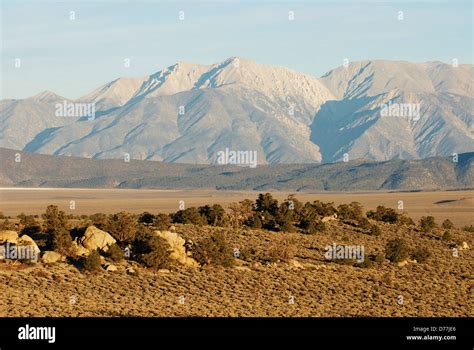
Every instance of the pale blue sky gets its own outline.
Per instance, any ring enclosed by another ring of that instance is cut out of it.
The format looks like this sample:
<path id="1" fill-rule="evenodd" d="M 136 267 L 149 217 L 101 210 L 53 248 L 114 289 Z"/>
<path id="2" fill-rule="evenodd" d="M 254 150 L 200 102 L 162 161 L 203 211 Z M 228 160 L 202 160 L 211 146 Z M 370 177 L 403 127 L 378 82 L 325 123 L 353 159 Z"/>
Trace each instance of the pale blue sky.
<path id="1" fill-rule="evenodd" d="M 122 76 L 145 76 L 181 60 L 199 63 L 216 63 L 232 56 L 245 57 L 261 63 L 279 65 L 318 76 L 342 64 L 344 57 L 352 61 L 367 59 L 409 60 L 417 62 L 438 60 L 448 62 L 455 58 L 461 63 L 473 63 L 473 15 L 472 2 L 455 0 L 441 1 L 243 1 L 103 1 L 1 1 L 2 59 L 2 98 L 24 98 L 48 89 L 68 98 L 77 98 L 105 83 Z M 295 21 L 288 21 L 288 11 L 295 11 Z M 124 67 L 124 58 L 131 58 L 130 68 Z M 396 19 L 400 10 L 405 14 L 403 22 Z M 21 58 L 21 68 L 15 68 L 15 58 Z M 179 10 L 184 10 L 185 20 L 179 21 Z M 70 11 L 76 11 L 75 21 L 69 20 Z"/>

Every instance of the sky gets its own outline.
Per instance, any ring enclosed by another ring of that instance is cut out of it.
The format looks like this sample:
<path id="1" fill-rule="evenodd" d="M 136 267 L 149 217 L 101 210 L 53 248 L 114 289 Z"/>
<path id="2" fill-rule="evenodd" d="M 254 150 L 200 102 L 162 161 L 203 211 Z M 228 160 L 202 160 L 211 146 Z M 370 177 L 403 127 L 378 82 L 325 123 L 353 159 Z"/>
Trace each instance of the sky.
<path id="1" fill-rule="evenodd" d="M 123 76 L 136 77 L 147 76 L 179 61 L 185 61 L 206 64 L 217 63 L 234 56 L 248 58 L 259 63 L 283 66 L 318 77 L 342 64 L 344 60 L 355 61 L 369 59 L 407 60 L 416 62 L 435 61 L 473 63 L 473 8 L 471 0 L 425 1 L 232 1 L 156 1 L 152 0 L 124 1 L 93 0 L 73 1 L 24 1 L 0 0 L 1 18 L 1 74 L 0 98 L 24 98 L 48 90 L 68 98 L 78 98 L 106 83 Z M 290 11 L 294 14 L 292 21 Z"/>

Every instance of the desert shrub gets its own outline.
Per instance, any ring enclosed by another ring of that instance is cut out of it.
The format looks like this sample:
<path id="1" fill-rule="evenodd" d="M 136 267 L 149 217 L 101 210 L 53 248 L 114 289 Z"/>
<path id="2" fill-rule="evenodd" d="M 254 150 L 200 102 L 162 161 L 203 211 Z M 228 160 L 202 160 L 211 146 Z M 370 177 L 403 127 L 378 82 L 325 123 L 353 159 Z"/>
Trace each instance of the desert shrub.
<path id="1" fill-rule="evenodd" d="M 101 261 L 99 253 L 97 250 L 93 250 L 87 257 L 85 257 L 83 262 L 83 266 L 86 271 L 93 272 L 97 271 L 101 269 Z"/>
<path id="2" fill-rule="evenodd" d="M 423 232 L 428 232 L 432 230 L 432 229 L 436 227 L 435 218 L 432 216 L 424 216 L 420 219 L 419 224 Z"/>
<path id="3" fill-rule="evenodd" d="M 199 213 L 206 219 L 208 225 L 225 227 L 229 225 L 229 220 L 227 215 L 223 207 L 218 204 L 214 204 L 212 207 L 208 205 L 203 206 L 198 208 Z"/>
<path id="4" fill-rule="evenodd" d="M 282 217 L 291 222 L 295 222 L 300 220 L 303 207 L 303 205 L 300 201 L 296 199 L 294 195 L 289 195 L 285 201 L 280 205 L 279 210 L 279 216 Z"/>
<path id="5" fill-rule="evenodd" d="M 213 234 L 197 243 L 196 243 L 194 251 L 193 256 L 201 265 L 218 265 L 226 267 L 229 267 L 233 265 L 234 261 L 233 251 L 228 244 L 227 241 L 222 233 L 213 233 Z"/>
<path id="6" fill-rule="evenodd" d="M 400 213 L 398 216 L 398 223 L 412 226 L 416 224 L 415 223 L 412 218 L 408 216 L 404 213 Z"/>
<path id="7" fill-rule="evenodd" d="M 173 215 L 172 219 L 174 223 L 188 224 L 192 224 L 201 226 L 207 224 L 207 221 L 205 217 L 203 217 L 195 207 L 191 207 L 183 210 L 180 210 L 174 214 Z"/>
<path id="8" fill-rule="evenodd" d="M 372 227 L 371 223 L 370 222 L 366 217 L 362 217 L 362 218 L 358 220 L 358 227 L 362 228 L 363 229 L 368 229 Z"/>
<path id="9" fill-rule="evenodd" d="M 424 262 L 431 256 L 431 252 L 425 247 L 417 247 L 412 253 L 412 259 L 415 259 L 417 262 L 422 263 Z"/>
<path id="10" fill-rule="evenodd" d="M 370 229 L 370 233 L 369 234 L 373 236 L 380 236 L 382 232 L 379 226 L 375 224 L 373 225 L 372 225 Z"/>
<path id="11" fill-rule="evenodd" d="M 124 251 L 115 243 L 110 246 L 109 247 L 106 253 L 107 257 L 109 257 L 112 261 L 117 262 L 122 260 L 124 256 Z"/>
<path id="12" fill-rule="evenodd" d="M 262 222 L 260 218 L 259 214 L 256 213 L 248 219 L 245 225 L 254 229 L 258 229 L 262 228 Z"/>
<path id="13" fill-rule="evenodd" d="M 234 227 L 239 227 L 243 225 L 250 226 L 249 221 L 254 215 L 253 206 L 253 202 L 248 199 L 235 203 L 231 203 L 229 206 L 230 213 L 229 216 L 230 225 Z"/>
<path id="14" fill-rule="evenodd" d="M 2 213 L 4 212 L 0 212 L 0 219 L 2 220 L 6 218 L 4 214 Z"/>
<path id="15" fill-rule="evenodd" d="M 327 227 L 325 223 L 318 219 L 303 219 L 300 223 L 300 228 L 302 228 L 306 234 L 315 234 L 319 232 L 325 231 Z"/>
<path id="16" fill-rule="evenodd" d="M 381 253 L 379 253 L 375 255 L 374 260 L 375 263 L 380 265 L 381 264 L 383 263 L 385 259 L 385 255 Z"/>
<path id="17" fill-rule="evenodd" d="M 161 214 L 157 214 L 156 217 L 154 225 L 155 226 L 157 230 L 167 230 L 171 225 L 171 220 L 170 216 L 166 214 L 160 213 Z"/>
<path id="18" fill-rule="evenodd" d="M 274 243 L 270 245 L 266 255 L 266 260 L 270 262 L 279 262 L 277 261 L 287 262 L 292 259 L 293 259 L 297 252 L 297 246 L 295 240 L 289 237 L 281 237 L 274 242 Z"/>
<path id="19" fill-rule="evenodd" d="M 463 231 L 470 232 L 474 232 L 474 226 L 472 225 L 468 226 L 464 226 L 462 229 Z"/>
<path id="20" fill-rule="evenodd" d="M 108 217 L 106 214 L 102 213 L 96 213 L 89 216 L 89 220 L 91 221 L 91 224 L 98 228 L 102 230 L 106 230 L 107 229 L 108 221 Z"/>
<path id="21" fill-rule="evenodd" d="M 29 216 L 25 216 L 21 219 L 20 220 L 20 224 L 23 225 L 23 230 L 22 228 L 21 234 L 25 234 L 30 236 L 37 233 L 41 231 L 41 226 L 34 217 L 33 215 L 27 215 Z"/>
<path id="22" fill-rule="evenodd" d="M 402 239 L 397 238 L 389 241 L 386 245 L 385 250 L 385 254 L 386 258 L 390 260 L 392 262 L 399 262 L 404 260 L 408 258 L 410 250 L 406 242 Z"/>
<path id="23" fill-rule="evenodd" d="M 314 217 L 315 215 L 320 216 L 331 216 L 337 212 L 336 208 L 334 207 L 334 203 L 330 202 L 326 203 L 317 200 L 312 203 L 306 202 L 301 210 L 300 218 Z"/>
<path id="24" fill-rule="evenodd" d="M 268 214 L 273 217 L 277 215 L 279 210 L 278 201 L 272 197 L 273 196 L 269 193 L 265 193 L 267 194 L 259 194 L 258 197 L 255 202 L 255 211 L 261 213 Z"/>
<path id="25" fill-rule="evenodd" d="M 144 212 L 139 216 L 138 221 L 138 223 L 143 224 L 150 225 L 154 224 L 156 219 L 155 215 L 152 214 L 148 212 Z"/>
<path id="26" fill-rule="evenodd" d="M 442 228 L 445 229 L 452 229 L 454 228 L 454 224 L 448 219 L 445 219 L 442 224 Z"/>
<path id="27" fill-rule="evenodd" d="M 46 232 L 50 233 L 58 229 L 67 228 L 67 221 L 65 213 L 62 211 L 60 211 L 56 205 L 50 205 L 46 208 L 46 212 L 42 215 L 44 222 L 45 233 Z"/>
<path id="28" fill-rule="evenodd" d="M 52 232 L 50 236 L 51 244 L 52 249 L 57 252 L 62 254 L 63 255 L 70 255 L 72 244 L 72 238 L 69 232 L 66 228 L 59 228 Z"/>
<path id="29" fill-rule="evenodd" d="M 0 225 L 0 230 L 15 230 L 15 224 L 11 222 L 9 222 L 11 221 L 7 218 L 6 217 Z"/>
<path id="30" fill-rule="evenodd" d="M 58 210 L 58 207 L 54 205 L 49 205 L 43 215 L 45 232 L 47 233 L 48 237 L 48 244 L 53 250 L 58 252 L 64 255 L 69 255 L 72 244 L 72 240 L 71 236 L 67 227 L 67 221 L 65 213 L 62 211 Z"/>
<path id="31" fill-rule="evenodd" d="M 389 208 L 382 206 L 378 206 L 375 211 L 371 210 L 367 212 L 367 217 L 375 220 L 394 224 L 398 222 L 399 215 L 393 208 Z"/>
<path id="32" fill-rule="evenodd" d="M 337 207 L 337 211 L 338 217 L 342 220 L 354 220 L 359 222 L 360 221 L 365 217 L 363 212 L 363 208 L 361 204 L 357 202 L 353 202 L 349 204 L 342 204 Z"/>
<path id="33" fill-rule="evenodd" d="M 452 236 L 450 232 L 446 230 L 447 231 L 444 231 L 442 238 L 443 241 L 451 241 L 453 237 Z"/>
<path id="34" fill-rule="evenodd" d="M 109 216 L 107 222 L 106 231 L 112 235 L 117 241 L 122 242 L 129 243 L 133 242 L 136 238 L 138 229 L 138 223 L 136 218 L 133 214 L 125 212 L 120 212 Z"/>
<path id="35" fill-rule="evenodd" d="M 143 242 L 143 249 L 144 253 L 140 256 L 140 261 L 148 267 L 159 269 L 168 268 L 171 261 L 170 256 L 170 247 L 168 243 L 163 238 L 155 236 L 150 236 Z"/>
<path id="36" fill-rule="evenodd" d="M 252 261 L 257 260 L 257 250 L 256 252 L 255 248 L 249 248 L 245 247 L 240 250 L 239 259 L 249 262 Z"/>

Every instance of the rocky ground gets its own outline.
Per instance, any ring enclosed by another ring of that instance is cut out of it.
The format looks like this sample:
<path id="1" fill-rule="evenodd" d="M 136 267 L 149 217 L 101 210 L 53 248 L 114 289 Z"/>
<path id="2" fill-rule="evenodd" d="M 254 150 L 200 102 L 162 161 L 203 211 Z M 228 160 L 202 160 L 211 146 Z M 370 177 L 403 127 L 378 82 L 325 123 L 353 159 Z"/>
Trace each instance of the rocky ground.
<path id="1" fill-rule="evenodd" d="M 242 251 L 253 249 L 256 255 L 262 254 L 282 236 L 294 237 L 298 250 L 295 258 L 287 263 L 266 264 L 257 260 L 248 262 L 237 258 L 235 267 L 194 267 L 177 264 L 169 270 L 146 269 L 131 260 L 116 264 L 117 270 L 86 273 L 76 266 L 67 262 L 26 264 L 10 261 L 0 261 L 0 316 L 260 316 L 303 316 L 324 317 L 357 316 L 474 316 L 472 233 L 455 229 L 451 230 L 453 238 L 449 243 L 440 238 L 445 230 L 437 229 L 430 233 L 422 233 L 409 227 L 380 223 L 382 236 L 371 236 L 356 228 L 337 221 L 328 223 L 328 229 L 320 234 L 280 233 L 259 230 L 201 227 L 190 225 L 176 225 L 176 232 L 186 240 L 197 241 L 214 230 L 224 233 L 230 245 Z M 364 245 L 366 255 L 383 252 L 386 242 L 395 237 L 402 237 L 413 247 L 422 246 L 429 249 L 433 255 L 424 263 L 410 262 L 403 267 L 385 260 L 382 264 L 367 268 L 358 267 L 325 261 L 323 247 L 334 242 L 346 245 Z M 464 241 L 472 249 L 459 250 L 457 258 L 452 251 Z M 130 273 L 130 266 L 138 273 Z"/>

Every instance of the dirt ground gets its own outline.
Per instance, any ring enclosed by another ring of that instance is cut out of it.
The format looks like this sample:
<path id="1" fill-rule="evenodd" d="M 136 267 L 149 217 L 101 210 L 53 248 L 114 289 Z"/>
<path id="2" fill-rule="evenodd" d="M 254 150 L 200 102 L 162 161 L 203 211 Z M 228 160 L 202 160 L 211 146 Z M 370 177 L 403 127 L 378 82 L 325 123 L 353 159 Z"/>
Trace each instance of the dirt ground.
<path id="1" fill-rule="evenodd" d="M 231 246 L 240 250 L 252 247 L 258 252 L 264 252 L 277 239 L 284 235 L 293 236 L 299 248 L 293 263 L 264 264 L 236 259 L 238 266 L 228 268 L 216 267 L 196 268 L 177 266 L 168 271 L 156 271 L 135 266 L 139 273 L 135 276 L 126 273 L 124 268 L 133 263 L 124 261 L 116 272 L 102 271 L 96 274 L 88 274 L 67 263 L 24 265 L 17 263 L 0 262 L 0 316 L 237 316 L 301 316 L 324 317 L 357 316 L 474 316 L 473 233 L 453 229 L 451 242 L 440 240 L 443 230 L 436 229 L 431 233 L 424 233 L 402 226 L 380 223 L 382 236 L 371 236 L 349 225 L 337 221 L 329 222 L 327 231 L 314 235 L 295 233 L 278 233 L 260 230 L 201 227 L 178 224 L 175 231 L 188 240 L 197 241 L 215 231 L 223 232 Z M 366 255 L 382 251 L 387 241 L 395 237 L 404 238 L 411 247 L 424 246 L 433 253 L 426 263 L 410 263 L 402 267 L 387 261 L 370 269 L 324 261 L 324 247 L 329 244 L 364 245 Z M 458 256 L 453 256 L 452 246 L 465 241 L 472 249 L 460 251 Z"/>
<path id="2" fill-rule="evenodd" d="M 218 203 L 226 207 L 229 203 L 249 198 L 253 200 L 258 196 L 257 192 L 202 190 L 154 190 L 104 189 L 0 189 L 0 211 L 5 215 L 16 216 L 22 212 L 30 214 L 40 214 L 44 212 L 47 205 L 54 204 L 67 213 L 78 214 L 92 214 L 97 212 L 112 213 L 123 211 L 138 213 L 146 211 L 154 213 L 162 212 L 166 213 L 179 210 L 180 200 L 187 207 Z M 340 193 L 334 192 L 312 193 L 296 193 L 296 197 L 301 201 L 309 201 L 320 200 L 325 202 L 332 201 L 338 204 L 358 201 L 368 210 L 380 205 L 397 208 L 402 200 L 403 208 L 416 222 L 421 216 L 432 215 L 440 222 L 448 218 L 458 227 L 474 224 L 474 191 L 461 191 L 415 192 L 360 192 Z M 291 192 L 273 192 L 272 195 L 280 201 L 286 198 Z M 74 201 L 75 209 L 70 209 L 70 201 Z"/>

